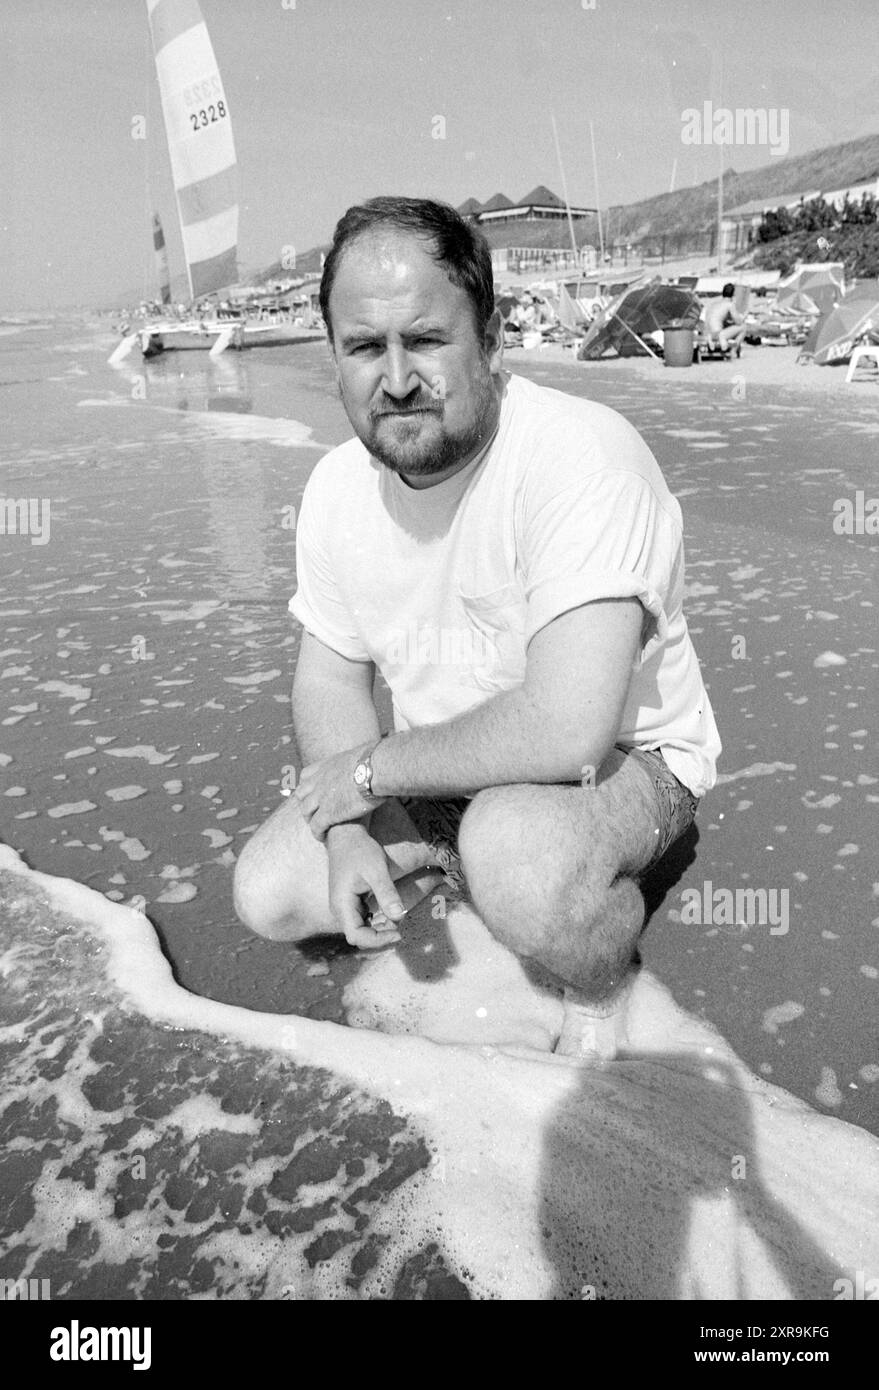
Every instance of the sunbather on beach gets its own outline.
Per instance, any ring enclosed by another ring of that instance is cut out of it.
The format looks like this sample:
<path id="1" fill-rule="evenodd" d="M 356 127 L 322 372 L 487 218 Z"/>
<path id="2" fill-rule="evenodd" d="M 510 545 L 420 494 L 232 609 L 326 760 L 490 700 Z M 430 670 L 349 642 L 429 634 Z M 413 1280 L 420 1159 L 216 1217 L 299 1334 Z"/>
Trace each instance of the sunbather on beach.
<path id="1" fill-rule="evenodd" d="M 303 765 L 295 790 L 245 846 L 236 869 L 236 907 L 244 923 L 268 938 L 293 941 L 333 931 L 361 948 L 389 946 L 405 931 L 405 911 L 445 880 L 467 894 L 492 934 L 519 956 L 536 961 L 564 987 L 566 1008 L 557 1050 L 587 1058 L 611 1056 L 625 1042 L 625 1003 L 635 972 L 645 906 L 638 881 L 692 822 L 699 798 L 713 785 L 720 742 L 682 610 L 684 569 L 681 512 L 644 440 L 616 411 L 506 374 L 502 365 L 502 319 L 495 310 L 490 254 L 481 236 L 447 206 L 426 200 L 381 198 L 348 210 L 339 224 L 322 274 L 321 301 L 344 407 L 356 436 L 320 459 L 306 485 L 297 530 L 297 590 L 290 609 L 304 628 L 293 688 L 293 718 Z M 394 732 L 382 738 L 373 693 L 377 669 L 393 694 Z"/>
<path id="2" fill-rule="evenodd" d="M 726 283 L 723 288 L 721 297 L 709 300 L 704 309 L 704 329 L 709 338 L 720 342 L 724 348 L 734 345 L 744 337 L 746 332 L 745 318 L 738 312 L 733 302 L 735 287 L 733 283 Z"/>

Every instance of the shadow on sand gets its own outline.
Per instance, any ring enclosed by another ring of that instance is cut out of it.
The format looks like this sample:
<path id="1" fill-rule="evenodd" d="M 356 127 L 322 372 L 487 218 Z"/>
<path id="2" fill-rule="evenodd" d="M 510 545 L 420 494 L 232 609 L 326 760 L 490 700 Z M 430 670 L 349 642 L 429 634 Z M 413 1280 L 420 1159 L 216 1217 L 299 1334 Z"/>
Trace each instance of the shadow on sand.
<path id="1" fill-rule="evenodd" d="M 757 1298 L 832 1299 L 834 1281 L 846 1272 L 821 1248 L 780 1198 L 769 1190 L 762 1174 L 752 1105 L 740 1072 L 724 1060 L 691 1053 L 670 1051 L 625 1056 L 597 1075 L 584 1070 L 579 1091 L 551 1121 L 546 1133 L 540 1217 L 545 1250 L 557 1276 L 552 1299 L 752 1299 Z M 584 1167 L 582 1111 L 596 1113 L 595 1158 Z M 589 1207 L 590 1248 L 572 1248 L 565 1236 L 573 1229 L 584 1229 L 582 1205 Z M 580 1208 L 578 1222 L 567 1216 L 574 1204 Z"/>

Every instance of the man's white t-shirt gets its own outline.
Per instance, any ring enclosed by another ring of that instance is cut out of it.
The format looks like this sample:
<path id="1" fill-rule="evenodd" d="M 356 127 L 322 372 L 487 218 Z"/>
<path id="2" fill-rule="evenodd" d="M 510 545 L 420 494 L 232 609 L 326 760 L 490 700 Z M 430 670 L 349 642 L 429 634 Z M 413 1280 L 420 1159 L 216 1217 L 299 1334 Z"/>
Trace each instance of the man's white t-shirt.
<path id="1" fill-rule="evenodd" d="M 684 567 L 681 511 L 645 441 L 621 415 L 602 405 L 512 377 L 507 378 L 497 434 L 488 448 L 456 475 L 427 488 L 413 489 L 354 438 L 323 456 L 306 483 L 297 525 L 297 589 L 289 609 L 313 636 L 348 659 L 374 662 L 391 690 L 397 731 L 445 721 L 524 681 L 527 644 L 536 633 L 565 611 L 602 599 L 636 596 L 645 610 L 641 644 L 616 743 L 660 751 L 675 775 L 698 796 L 713 786 L 720 741 L 682 610 Z"/>

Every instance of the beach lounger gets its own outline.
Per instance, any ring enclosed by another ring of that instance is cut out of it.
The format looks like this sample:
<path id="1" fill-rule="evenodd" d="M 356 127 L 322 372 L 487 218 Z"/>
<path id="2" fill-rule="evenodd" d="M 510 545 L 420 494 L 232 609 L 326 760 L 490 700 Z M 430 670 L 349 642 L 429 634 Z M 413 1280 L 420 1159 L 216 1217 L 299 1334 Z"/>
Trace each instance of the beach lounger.
<path id="1" fill-rule="evenodd" d="M 723 345 L 717 337 L 707 335 L 700 326 L 696 339 L 694 349 L 694 362 L 699 363 L 704 359 L 727 360 L 741 357 L 741 341 Z"/>

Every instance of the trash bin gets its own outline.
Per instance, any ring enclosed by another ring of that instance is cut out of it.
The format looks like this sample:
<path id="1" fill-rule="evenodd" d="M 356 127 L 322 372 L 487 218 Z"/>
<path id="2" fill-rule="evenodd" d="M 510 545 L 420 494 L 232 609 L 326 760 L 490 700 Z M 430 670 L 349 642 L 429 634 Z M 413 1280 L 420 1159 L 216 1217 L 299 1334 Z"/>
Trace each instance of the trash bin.
<path id="1" fill-rule="evenodd" d="M 694 354 L 695 330 L 693 325 L 672 324 L 666 326 L 663 331 L 664 335 L 664 359 L 666 367 L 688 367 L 692 365 Z"/>

